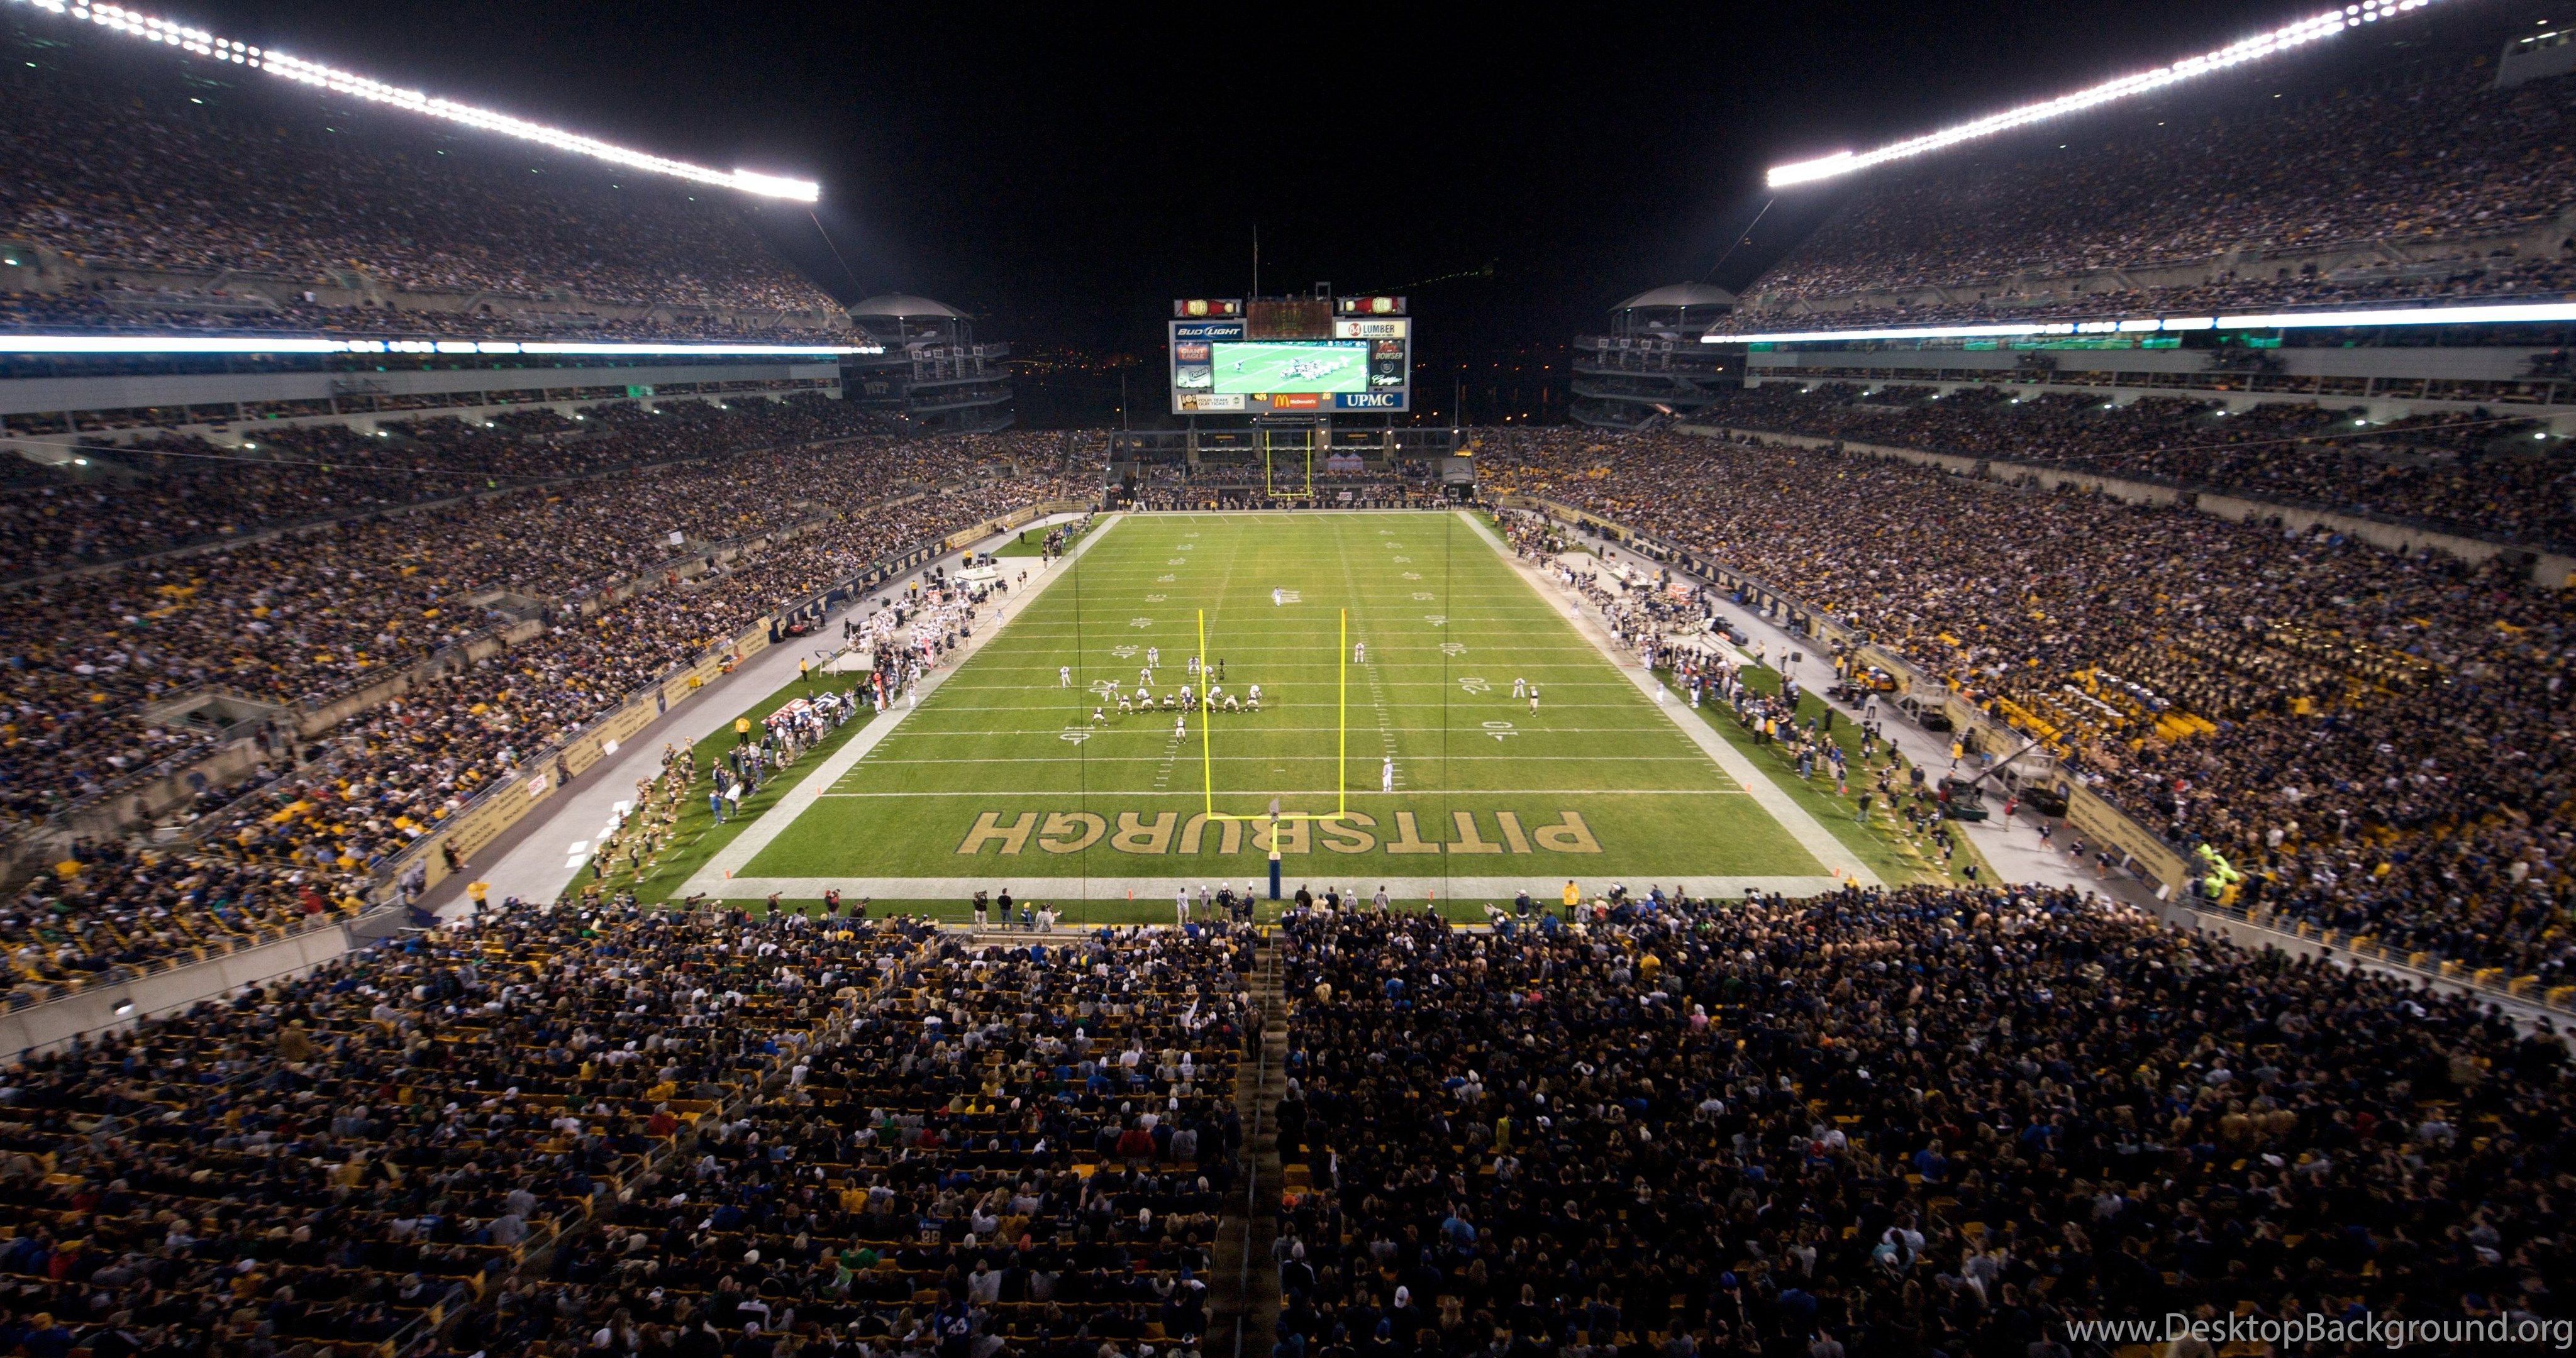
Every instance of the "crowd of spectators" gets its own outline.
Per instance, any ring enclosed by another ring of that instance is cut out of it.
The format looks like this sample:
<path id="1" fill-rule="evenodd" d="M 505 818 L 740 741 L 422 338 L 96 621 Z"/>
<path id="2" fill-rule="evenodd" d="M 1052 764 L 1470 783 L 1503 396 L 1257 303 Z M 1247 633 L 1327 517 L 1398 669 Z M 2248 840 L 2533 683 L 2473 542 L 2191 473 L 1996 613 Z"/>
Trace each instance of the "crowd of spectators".
<path id="1" fill-rule="evenodd" d="M 866 411 L 819 397 L 795 397 L 781 402 L 731 400 L 723 410 L 702 401 L 665 401 L 657 412 L 627 402 L 587 407 L 568 417 L 549 406 L 510 411 L 470 423 L 453 415 L 380 422 L 373 430 L 342 424 L 247 426 L 236 443 L 220 444 L 195 436 L 151 435 L 125 445 L 87 442 L 74 448 L 80 463 L 28 468 L 0 492 L 0 578 L 54 572 L 244 536 L 266 528 L 352 517 L 410 505 L 656 462 L 686 461 L 737 450 L 750 442 L 784 444 L 850 437 L 879 430 Z"/>
<path id="2" fill-rule="evenodd" d="M 371 438 L 348 430 L 279 432 L 280 448 L 170 460 L 201 468 L 168 493 L 142 468 L 71 486 L 37 483 L 0 494 L 0 510 L 29 526 L 14 542 L 20 568 L 80 563 L 85 549 L 152 548 L 207 537 L 207 512 L 243 506 L 250 522 L 212 522 L 213 537 L 237 536 L 265 521 L 304 522 L 316 508 L 360 515 L 311 532 L 252 539 L 231 550 L 60 577 L 18 588 L 0 632 L 12 718 L 0 727 L 0 796 L 18 814 L 78 797 L 122 772 L 166 759 L 194 737 L 140 720 L 139 707 L 187 689 L 218 685 L 270 703 L 307 700 L 374 677 L 488 625 L 469 597 L 497 588 L 535 597 L 586 594 L 676 555 L 669 532 L 706 545 L 812 518 L 823 506 L 868 504 L 900 469 L 884 440 L 717 459 L 726 450 L 834 437 L 867 427 L 838 402 L 808 401 L 601 411 L 606 442 L 582 442 L 577 453 L 497 437 L 447 443 Z M 670 464 L 642 474 L 489 494 L 501 477 L 605 463 Z M 486 497 L 394 516 L 374 511 L 388 488 L 416 497 L 485 489 Z M 408 465 L 401 474 L 320 461 L 379 444 Z M 928 449 L 920 473 L 936 481 L 972 465 L 947 448 Z M 207 447 L 160 443 L 159 454 L 218 451 Z M 293 489 L 267 498 L 270 483 Z"/>
<path id="3" fill-rule="evenodd" d="M 2553 300 L 2576 290 L 2576 251 L 2553 258 L 2512 259 L 2509 251 L 2474 252 L 2400 268 L 2359 267 L 2321 272 L 2283 270 L 2270 277 L 2239 276 L 2231 270 L 2213 281 L 2168 286 L 2095 288 L 2062 292 L 2046 287 L 2035 295 L 2009 290 L 1978 297 L 1926 294 L 1909 300 L 1868 302 L 1792 313 L 1750 308 L 1718 324 L 1722 333 L 1894 326 L 2075 321 L 2156 316 L 2203 316 L 2233 311 L 2309 310 L 2368 304 L 2372 306 Z"/>
<path id="4" fill-rule="evenodd" d="M 637 342 L 661 341 L 823 344 L 854 342 L 832 317 L 800 313 L 780 319 L 698 310 L 625 316 L 604 314 L 579 301 L 484 298 L 468 309 L 397 304 L 414 299 L 397 296 L 382 306 L 370 299 L 348 307 L 303 300 L 299 291 L 277 301 L 269 293 L 287 291 L 284 282 L 259 290 L 237 280 L 235 287 L 142 290 L 111 282 L 54 292 L 0 292 L 0 333 L 24 332 L 334 336 L 376 339 L 498 339 Z"/>
<path id="5" fill-rule="evenodd" d="M 902 921 L 644 910 L 625 899 L 584 908 L 520 908 L 409 939 L 8 1069 L 0 1079 L 0 1213 L 6 1213 L 8 1308 L 30 1341 L 123 1358 L 359 1358 L 447 1334 L 448 1352 L 728 1354 L 990 1353 L 1000 1339 L 1033 1356 L 1096 1358 L 1105 1342 L 1190 1343 L 1203 1320 L 1207 1248 L 1242 1137 L 1232 1109 L 1236 1060 L 1258 1023 L 1244 993 L 1242 938 L 1063 934 L 984 949 Z"/>
<path id="6" fill-rule="evenodd" d="M 20 984 L 46 986 L 329 910 L 351 910 L 392 858 L 497 781 L 664 675 L 725 645 L 778 610 L 840 586 L 885 557 L 1033 502 L 1091 499 L 1097 480 L 1062 469 L 1054 435 L 980 435 L 783 447 L 543 487 L 402 516 L 378 515 L 220 552 L 24 587 L 3 629 L 10 718 L 0 725 L 0 804 L 21 823 L 57 810 L 126 776 L 201 749 L 215 732 L 154 717 L 182 695 L 209 687 L 270 703 L 303 704 L 408 670 L 446 649 L 443 665 L 307 743 L 276 721 L 262 735 L 272 769 L 240 796 L 210 790 L 177 846 L 86 845 L 14 890 L 0 917 L 0 945 L 13 951 Z M 706 410 L 630 418 L 756 436 L 770 414 Z M 446 648 L 505 623 L 533 633 L 478 661 Z M 776 540 L 728 559 L 716 547 L 765 536 Z"/>
<path id="7" fill-rule="evenodd" d="M 2091 112 L 2082 119 L 1871 170 L 1827 220 L 1751 288 L 1732 326 L 1766 328 L 1784 312 L 1862 294 L 1925 291 L 1913 301 L 1825 311 L 1832 324 L 2207 312 L 2229 307 L 2563 292 L 2576 277 L 2565 245 L 2517 256 L 2498 237 L 2557 217 L 2576 202 L 2576 183 L 2559 148 L 2567 136 L 2569 82 L 2562 76 L 2497 90 L 2487 25 L 2470 23 L 2399 52 L 2408 65 L 2371 72 L 2323 70 L 2296 77 L 2250 70 L 2195 83 L 2187 96 Z M 2387 239 L 2407 246 L 2407 258 L 2336 269 L 2235 262 L 2190 285 L 2068 295 L 2066 279 L 2111 271 L 2207 261 L 2250 246 L 2274 253 L 2345 245 Z"/>
<path id="8" fill-rule="evenodd" d="M 2535 422 L 2483 410 L 2418 415 L 2374 425 L 2356 409 L 2284 400 L 2231 411 L 2223 402 L 2151 396 L 2124 405 L 2080 392 L 2025 396 L 2007 387 L 1963 388 L 1944 394 L 1922 387 L 1765 383 L 1701 417 L 1736 428 L 1814 436 L 2085 470 L 2357 514 L 2400 518 L 2468 536 L 2565 549 L 2576 545 L 2576 459 Z"/>
<path id="9" fill-rule="evenodd" d="M 1663 434 L 1608 441 L 1581 432 L 1533 431 L 1490 443 L 1480 468 L 1486 490 L 1535 494 L 1575 506 L 1741 572 L 1829 616 L 2063 752 L 2072 773 L 2176 845 L 2219 853 L 2244 874 L 2239 902 L 2385 945 L 2554 985 L 2576 982 L 2575 839 L 2564 811 L 2576 784 L 2568 676 L 2576 635 L 2568 599 L 2504 558 L 2473 566 L 2439 554 L 2393 554 L 2337 537 L 2027 485 L 2007 486 L 1896 460 Z"/>
<path id="10" fill-rule="evenodd" d="M 2248 952 L 2067 891 L 1910 888 L 1715 902 L 1655 896 L 1469 934 L 1430 916 L 1316 911 L 1291 917 L 1282 942 L 1290 1083 L 1276 1114 L 1289 1187 L 1279 1211 L 1280 1349 L 1329 1355 L 2000 1355 L 2145 1352 L 2094 1324 L 2147 1318 L 2159 1354 L 2307 1350 L 2164 1342 L 2164 1316 L 2249 1323 L 2571 1321 L 2563 1281 L 2576 1264 L 2561 1197 L 2576 1095 L 2556 1033 L 2525 1034 L 2468 999 L 2303 957 Z"/>
<path id="11" fill-rule="evenodd" d="M 1212 506 L 1228 509 L 1326 507 L 1380 508 L 1418 503 L 1444 494 L 1436 468 L 1428 459 L 1393 458 L 1371 467 L 1354 453 L 1343 467 L 1327 468 L 1319 457 L 1311 468 L 1283 458 L 1274 465 L 1206 461 L 1197 466 L 1147 465 L 1121 483 L 1117 493 L 1133 507 L 1154 510 L 1189 510 Z"/>
<path id="12" fill-rule="evenodd" d="M 1219 928 L 1117 935 L 1020 935 L 1007 947 L 948 942 L 881 963 L 876 985 L 842 1000 L 843 1024 L 781 1089 L 704 1128 L 685 1197 L 653 1192 L 619 1202 L 543 1283 L 502 1298 L 494 1338 L 569 1358 L 605 1331 L 632 1353 L 673 1345 L 701 1324 L 779 1336 L 779 1344 L 812 1354 L 1007 1352 L 1085 1358 L 1142 1347 L 1194 1349 L 1204 1329 L 1218 1218 L 1234 1203 L 1243 1130 L 1235 1107 L 1236 1067 L 1260 1029 L 1244 983 L 1253 963 L 1248 935 Z"/>
<path id="13" fill-rule="evenodd" d="M 0 39 L 0 155 L 13 171 L 0 186 L 0 234 L 60 252 L 87 266 L 197 275 L 243 274 L 343 291 L 359 276 L 390 296 L 393 312 L 348 308 L 333 321 L 312 295 L 219 278 L 163 296 L 127 289 L 11 299 L 0 318 L 25 323 L 353 328 L 441 334 L 589 331 L 646 336 L 704 333 L 697 321 L 668 317 L 609 322 L 584 304 L 680 308 L 720 314 L 716 325 L 775 332 L 785 311 L 830 317 L 834 303 L 764 242 L 739 195 L 442 127 L 409 115 L 351 108 L 275 81 L 218 79 L 88 48 L 120 39 L 80 34 L 55 42 L 24 30 Z M 468 313 L 399 306 L 401 293 L 482 294 L 486 307 Z"/>

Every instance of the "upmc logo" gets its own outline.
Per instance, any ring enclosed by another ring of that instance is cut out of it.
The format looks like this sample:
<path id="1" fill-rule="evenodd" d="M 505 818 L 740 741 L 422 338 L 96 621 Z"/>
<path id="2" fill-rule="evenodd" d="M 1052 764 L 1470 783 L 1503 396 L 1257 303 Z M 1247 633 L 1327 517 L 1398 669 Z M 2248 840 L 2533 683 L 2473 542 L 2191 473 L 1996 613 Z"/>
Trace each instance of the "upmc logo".
<path id="1" fill-rule="evenodd" d="M 1391 393 L 1340 393 L 1337 398 L 1340 406 L 1346 409 L 1375 408 L 1401 408 L 1401 394 Z"/>

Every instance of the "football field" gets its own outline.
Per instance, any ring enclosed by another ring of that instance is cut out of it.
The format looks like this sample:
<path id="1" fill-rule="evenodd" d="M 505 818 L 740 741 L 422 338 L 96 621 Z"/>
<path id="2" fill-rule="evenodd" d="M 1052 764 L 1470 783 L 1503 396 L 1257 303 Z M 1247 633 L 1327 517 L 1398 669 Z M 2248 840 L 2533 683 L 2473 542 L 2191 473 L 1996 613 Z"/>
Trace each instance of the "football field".
<path id="1" fill-rule="evenodd" d="M 1545 596 L 1513 563 L 1487 522 L 1467 512 L 1130 514 L 1090 533 L 1067 560 L 1009 597 L 1007 624 L 911 708 L 844 745 L 689 880 L 688 889 L 723 898 L 818 898 L 825 889 L 895 900 L 955 899 L 980 889 L 1040 900 L 1165 900 L 1179 885 L 1265 883 L 1275 846 L 1286 888 L 1387 889 L 1400 900 L 1554 898 L 1569 878 L 1593 893 L 1611 884 L 1688 883 L 1694 891 L 1817 890 L 1871 874 L 1850 852 L 1701 719 L 1576 630 L 1564 599 Z M 1243 700 L 1259 685 L 1260 711 L 1185 713 L 1163 707 L 1194 675 L 1203 624 L 1206 660 L 1222 693 Z M 1116 696 L 1143 688 L 1151 705 L 1122 715 Z"/>
<path id="2" fill-rule="evenodd" d="M 1213 361 L 1213 390 L 1222 393 L 1300 393 L 1365 391 L 1367 387 L 1367 345 L 1361 342 L 1305 343 L 1242 342 L 1218 345 Z"/>

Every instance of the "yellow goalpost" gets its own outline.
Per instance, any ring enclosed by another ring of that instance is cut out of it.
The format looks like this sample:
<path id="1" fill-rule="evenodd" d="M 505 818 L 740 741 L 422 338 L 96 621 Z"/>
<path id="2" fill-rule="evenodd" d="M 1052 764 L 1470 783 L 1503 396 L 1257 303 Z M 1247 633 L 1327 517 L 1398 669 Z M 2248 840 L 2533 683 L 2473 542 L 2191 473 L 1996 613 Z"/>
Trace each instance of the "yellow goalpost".
<path id="1" fill-rule="evenodd" d="M 1298 451 L 1303 461 L 1303 488 L 1283 488 L 1277 483 L 1275 470 L 1276 432 L 1265 428 L 1260 434 L 1265 494 L 1278 500 L 1302 496 L 1311 499 L 1315 494 L 1314 464 L 1315 452 L 1312 433 L 1308 431 Z"/>
<path id="2" fill-rule="evenodd" d="M 1212 750 L 1213 722 L 1206 719 L 1204 696 L 1210 672 L 1206 657 L 1204 608 L 1197 611 L 1198 664 L 1201 692 L 1203 786 L 1206 819 L 1217 822 L 1339 822 L 1347 819 L 1347 693 L 1350 662 L 1344 657 L 1348 649 L 1348 608 L 1339 612 L 1339 634 L 1336 655 L 1338 669 L 1336 807 L 1331 813 L 1279 811 L 1275 797 L 1269 813 L 1246 815 L 1218 812 L 1213 801 Z"/>

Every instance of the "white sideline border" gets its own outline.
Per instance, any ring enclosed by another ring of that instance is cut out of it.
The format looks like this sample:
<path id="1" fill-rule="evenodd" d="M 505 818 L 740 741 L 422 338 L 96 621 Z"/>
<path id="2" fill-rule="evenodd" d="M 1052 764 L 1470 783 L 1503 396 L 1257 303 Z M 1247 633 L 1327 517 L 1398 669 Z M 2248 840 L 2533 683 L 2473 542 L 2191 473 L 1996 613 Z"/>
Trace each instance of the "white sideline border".
<path id="1" fill-rule="evenodd" d="M 677 888 L 675 895 L 754 900 L 776 893 L 797 899 L 818 898 L 829 888 L 854 896 L 910 900 L 968 896 L 1002 877 L 746 877 L 741 871 L 806 813 L 822 803 L 844 775 L 912 714 L 908 706 L 864 730 L 785 791 L 777 803 Z M 1669 700 L 1654 705 L 1825 869 L 1825 875 L 1685 877 L 1676 884 L 1696 895 L 1729 896 L 1752 890 L 1795 896 L 1824 894 L 1848 885 L 1880 886 L 1874 871 L 1694 711 L 1686 722 Z M 1471 510 L 1453 510 L 1533 591 L 1541 603 L 1562 612 L 1575 631 L 1652 700 L 1662 685 L 1651 673 L 1623 663 L 1615 647 L 1573 607 L 1565 607 L 1540 586 L 1540 581 Z M 1159 898 L 1184 883 L 1180 877 L 1027 878 L 1028 885 L 1052 899 Z M 1389 878 L 1387 887 L 1427 898 L 1432 891 L 1503 898 L 1528 887 L 1530 878 Z M 1014 612 L 1034 600 L 1127 515 L 1107 515 L 1060 562 L 1018 597 Z M 954 676 L 992 639 L 1008 629 L 1007 624 L 979 633 L 965 653 L 922 683 L 925 696 Z"/>
<path id="2" fill-rule="evenodd" d="M 1675 700 L 1653 672 L 1622 658 L 1607 634 L 1585 616 L 1580 604 L 1570 604 L 1541 586 L 1544 578 L 1517 557 L 1499 537 L 1469 510 L 1456 511 L 1547 603 L 1566 618 L 1576 632 L 1599 648 L 1615 669 L 1626 675 L 1670 721 L 1723 769 L 1819 863 L 1838 874 L 1822 890 L 1830 891 L 1846 884 L 1875 888 L 1882 881 L 1863 861 L 1711 725 L 1697 710 Z"/>
<path id="3" fill-rule="evenodd" d="M 724 732 L 741 702 L 755 701 L 793 680 L 800 649 L 783 643 L 766 648 L 732 672 L 672 703 L 670 712 L 578 778 L 505 833 L 498 854 L 468 867 L 470 875 L 488 881 L 492 903 L 516 900 L 532 905 L 555 901 L 584 875 L 587 862 L 570 862 L 569 843 L 594 841 L 618 801 L 631 802 L 634 781 L 661 773 L 656 743 L 691 744 Z M 938 555 L 865 591 L 860 598 L 898 594 L 910 579 L 927 577 L 933 566 L 962 559 L 963 549 Z M 432 893 L 442 918 L 464 918 L 470 903 L 462 891 L 446 892 L 444 887 Z M 1029 532 L 1079 520 L 1079 514 L 1045 515 L 1023 527 Z M 972 545 L 977 548 L 998 545 L 1020 530 L 1007 530 Z"/>
<path id="4" fill-rule="evenodd" d="M 843 776 L 918 710 L 909 704 L 897 704 L 887 721 L 874 721 L 784 791 L 775 803 L 677 888 L 677 894 L 735 898 L 746 894 L 764 897 L 774 888 L 745 893 L 745 880 L 734 876 L 817 804 Z M 1021 612 L 1069 572 L 1068 568 L 1127 517 L 1122 513 L 1105 515 L 1053 567 L 1043 570 L 1030 586 L 1007 597 L 1012 612 Z M 933 670 L 915 686 L 923 697 L 935 692 L 1010 626 L 1007 621 L 980 630 L 946 665 Z"/>
<path id="5" fill-rule="evenodd" d="M 860 899 L 965 901 L 978 891 L 1009 890 L 1016 903 L 1165 903 L 1182 891 L 1235 885 L 1232 877 L 1210 874 L 1199 878 L 1170 877 L 1014 878 L 1002 873 L 965 877 L 739 877 L 718 883 L 727 890 L 709 895 L 719 900 L 762 899 L 775 892 L 790 900 L 818 900 L 827 889 L 837 889 L 854 904 Z M 1542 873 L 1509 877 L 1369 877 L 1344 873 L 1282 874 L 1282 900 L 1288 900 L 1303 885 L 1320 899 L 1328 885 L 1359 892 L 1362 900 L 1382 885 L 1389 893 L 1393 907 L 1410 910 L 1430 901 L 1480 900 L 1503 903 L 1528 890 L 1537 904 L 1554 905 L 1560 900 L 1559 878 Z M 1631 893 L 1642 894 L 1651 886 L 1673 886 L 1698 898 L 1739 898 L 1748 890 L 1798 897 L 1824 895 L 1843 888 L 1845 880 L 1822 875 L 1687 877 L 1628 882 Z M 1594 883 L 1584 893 L 1588 900 L 1606 894 L 1606 876 L 1578 871 L 1567 875 Z M 1248 879 L 1256 895 L 1266 895 L 1266 881 Z M 1342 866 L 1310 855 L 1315 867 Z M 1556 866 L 1579 866 L 1577 860 L 1560 856 Z M 1067 930 L 1090 926 L 1079 920 L 1061 924 Z"/>

